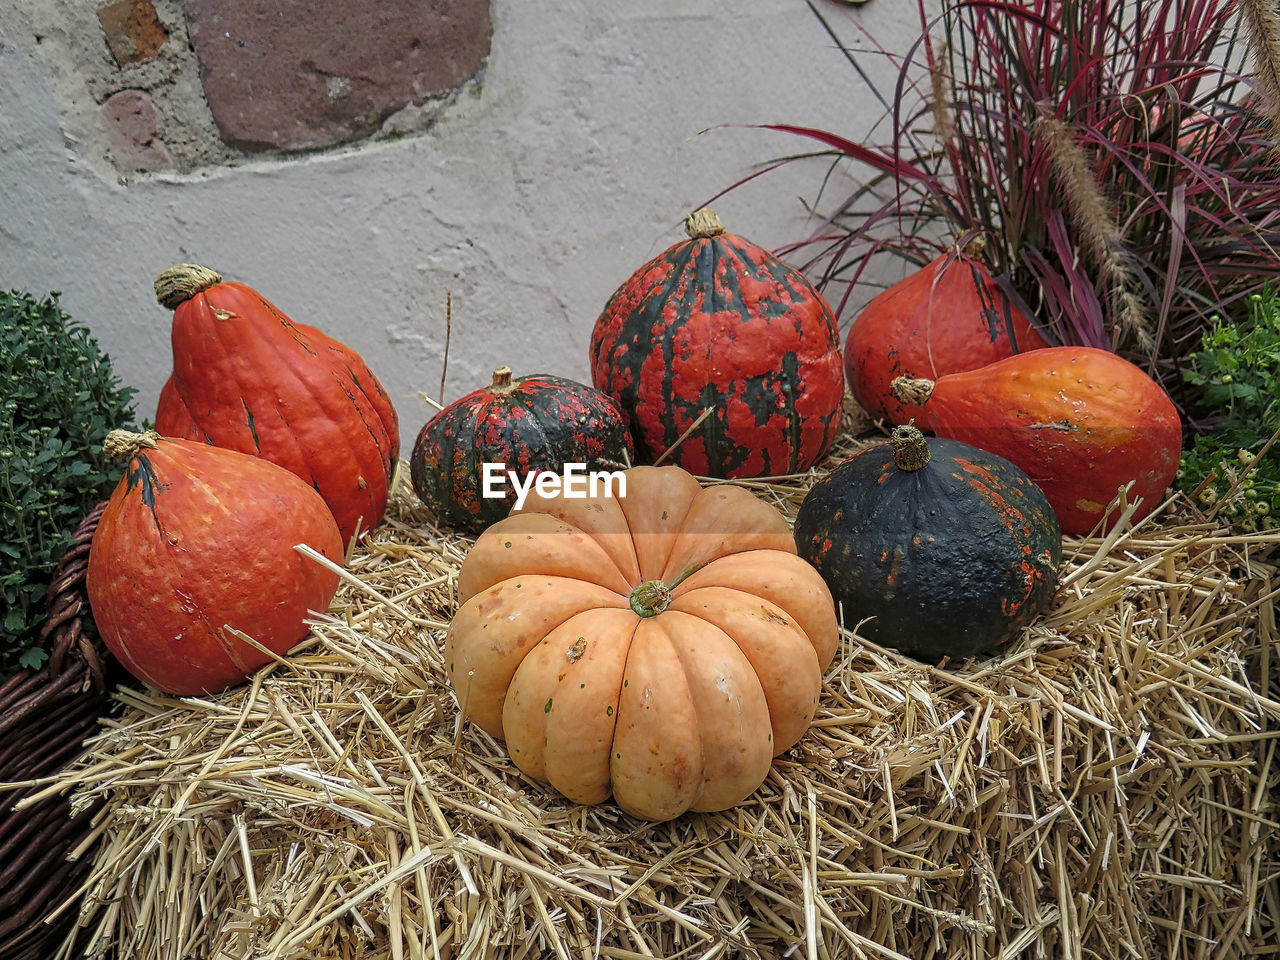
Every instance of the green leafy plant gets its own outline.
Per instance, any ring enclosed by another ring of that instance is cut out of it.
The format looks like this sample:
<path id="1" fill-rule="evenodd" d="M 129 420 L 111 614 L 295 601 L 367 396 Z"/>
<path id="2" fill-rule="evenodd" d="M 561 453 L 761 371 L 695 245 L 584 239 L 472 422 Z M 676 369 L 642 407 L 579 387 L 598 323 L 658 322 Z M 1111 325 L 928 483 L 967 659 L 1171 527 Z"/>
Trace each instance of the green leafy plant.
<path id="1" fill-rule="evenodd" d="M 43 619 L 45 596 L 52 573 L 67 548 L 73 531 L 98 502 L 108 495 L 122 468 L 103 457 L 102 444 L 109 429 L 134 425 L 133 388 L 120 386 L 109 360 L 85 327 L 75 323 L 59 308 L 56 291 L 43 301 L 23 292 L 0 293 L 0 376 L 4 385 L 0 418 L 0 550 L 0 678 L 20 668 L 39 666 L 47 654 L 36 646 Z"/>
<path id="2" fill-rule="evenodd" d="M 1207 420 L 1183 455 L 1176 484 L 1205 507 L 1219 514 L 1243 532 L 1280 527 L 1280 448 L 1275 446 L 1280 429 L 1280 299 L 1270 284 L 1249 299 L 1250 313 L 1244 321 L 1230 324 L 1218 317 L 1202 337 L 1201 348 L 1190 356 L 1190 367 L 1184 377 L 1198 392 L 1200 409 L 1207 411 Z"/>
<path id="3" fill-rule="evenodd" d="M 843 317 L 875 293 L 858 283 L 878 255 L 892 254 L 920 266 L 966 235 L 984 234 L 992 272 L 1008 293 L 1022 299 L 1060 341 L 1118 349 L 1172 387 L 1181 387 L 1182 362 L 1214 315 L 1235 315 L 1267 277 L 1280 274 L 1280 166 L 1273 152 L 1274 110 L 1280 109 L 1280 19 L 1266 0 L 942 0 L 941 9 L 918 0 L 919 37 L 904 54 L 884 50 L 850 14 L 848 29 L 864 33 L 861 52 L 846 44 L 819 0 L 808 3 L 887 111 L 868 143 L 823 130 L 784 124 L 765 125 L 819 142 L 822 149 L 779 159 L 773 165 L 818 157 L 831 161 L 813 206 L 821 221 L 813 234 L 779 252 L 809 269 Z M 896 90 L 876 90 L 866 60 L 886 57 L 897 71 Z"/>

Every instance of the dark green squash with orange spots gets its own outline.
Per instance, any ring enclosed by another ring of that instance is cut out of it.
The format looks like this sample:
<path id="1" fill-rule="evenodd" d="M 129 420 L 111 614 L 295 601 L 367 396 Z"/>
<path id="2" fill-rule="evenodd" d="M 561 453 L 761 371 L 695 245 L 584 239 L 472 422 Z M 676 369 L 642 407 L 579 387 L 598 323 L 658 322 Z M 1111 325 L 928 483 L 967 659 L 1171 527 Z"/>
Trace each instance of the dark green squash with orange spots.
<path id="1" fill-rule="evenodd" d="M 926 437 L 913 426 L 896 427 L 890 443 L 867 447 L 835 468 L 809 491 L 799 509 L 794 529 L 799 554 L 815 566 L 842 607 L 844 623 L 867 639 L 930 663 L 981 656 L 1016 636 L 1049 605 L 1055 591 L 1063 547 L 1059 523 L 1045 495 L 1023 471 L 1005 459 L 962 442 Z"/>
<path id="2" fill-rule="evenodd" d="M 674 446 L 669 461 L 695 474 L 724 478 L 749 478 L 803 472 L 826 455 L 841 425 L 844 375 L 838 330 L 829 307 L 804 276 L 755 244 L 726 232 L 713 211 L 703 209 L 688 216 L 685 227 L 690 239 L 677 243 L 639 269 L 612 296 L 595 324 L 589 349 L 593 383 L 616 400 L 627 417 L 641 462 L 653 462 Z"/>
<path id="3" fill-rule="evenodd" d="M 626 470 L 631 464 L 633 446 L 623 416 L 609 396 L 589 386 L 565 378 L 539 374 L 512 379 L 512 369 L 504 365 L 496 370 L 491 384 L 470 393 L 441 410 L 420 431 L 409 460 L 411 482 L 416 493 L 443 523 L 474 535 L 507 515 L 518 494 L 506 476 L 512 470 L 523 484 L 531 475 L 546 471 L 563 477 L 567 464 L 581 465 L 585 472 Z M 493 464 L 488 490 L 501 496 L 486 496 L 485 464 Z M 590 478 L 579 473 L 573 483 L 587 485 Z"/>

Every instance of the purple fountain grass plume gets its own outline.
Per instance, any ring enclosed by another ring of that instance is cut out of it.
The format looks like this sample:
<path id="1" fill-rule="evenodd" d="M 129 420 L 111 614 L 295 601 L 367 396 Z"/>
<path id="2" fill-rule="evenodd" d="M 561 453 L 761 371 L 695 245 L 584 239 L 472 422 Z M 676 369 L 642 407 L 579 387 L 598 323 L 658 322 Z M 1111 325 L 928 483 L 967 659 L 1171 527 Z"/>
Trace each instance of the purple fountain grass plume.
<path id="1" fill-rule="evenodd" d="M 846 324 L 875 293 L 876 264 L 891 256 L 922 267 L 964 234 L 985 234 L 990 272 L 1007 293 L 1028 304 L 1053 339 L 1112 348 L 1141 364 L 1176 393 L 1185 363 L 1214 317 L 1241 312 L 1266 280 L 1280 276 L 1280 170 L 1272 125 L 1280 114 L 1280 7 L 1266 0 L 916 0 L 919 33 L 900 54 L 883 49 L 852 14 L 840 30 L 831 7 L 809 0 L 809 7 L 837 44 L 844 29 L 858 31 L 861 49 L 841 46 L 861 88 L 868 88 L 886 113 L 866 134 L 847 134 L 783 122 L 758 126 L 808 139 L 817 148 L 775 161 L 793 163 L 820 158 L 824 165 L 817 197 L 809 201 L 814 231 L 785 250 L 816 278 Z M 889 89 L 876 90 L 866 58 L 875 58 L 896 72 Z M 838 198 L 833 193 L 851 177 L 854 185 Z"/>
<path id="2" fill-rule="evenodd" d="M 1270 121 L 1273 136 L 1280 134 L 1280 10 L 1274 0 L 1239 0 L 1240 14 L 1246 26 L 1246 33 L 1253 63 L 1258 92 L 1264 109 Z"/>

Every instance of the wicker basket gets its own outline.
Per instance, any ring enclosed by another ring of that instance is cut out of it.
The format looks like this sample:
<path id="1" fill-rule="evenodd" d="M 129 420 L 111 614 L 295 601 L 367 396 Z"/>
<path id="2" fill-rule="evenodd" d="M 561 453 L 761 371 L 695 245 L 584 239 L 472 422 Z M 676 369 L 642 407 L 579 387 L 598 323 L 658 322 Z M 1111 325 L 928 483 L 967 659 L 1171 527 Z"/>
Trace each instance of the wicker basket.
<path id="1" fill-rule="evenodd" d="M 53 775 L 80 752 L 84 740 L 93 734 L 110 707 L 109 694 L 121 669 L 93 630 L 85 588 L 90 542 L 106 503 L 98 505 L 74 532 L 72 544 L 56 570 L 48 592 L 48 618 L 41 632 L 41 646 L 50 654 L 42 669 L 21 671 L 0 686 L 0 782 L 21 782 Z M 0 960 L 43 960 L 55 954 L 79 918 L 73 907 L 48 920 L 82 881 L 93 857 L 69 861 L 66 855 L 90 836 L 95 808 L 80 810 L 74 817 L 66 797 L 48 796 L 18 811 L 13 805 L 39 789 L 28 787 L 0 793 Z"/>

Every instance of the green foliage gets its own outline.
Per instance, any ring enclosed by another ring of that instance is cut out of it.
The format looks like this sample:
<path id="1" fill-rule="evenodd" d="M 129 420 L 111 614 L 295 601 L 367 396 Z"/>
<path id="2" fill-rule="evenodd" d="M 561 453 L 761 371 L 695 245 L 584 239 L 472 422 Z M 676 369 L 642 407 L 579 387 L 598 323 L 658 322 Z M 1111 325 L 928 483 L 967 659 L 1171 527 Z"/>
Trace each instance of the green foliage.
<path id="1" fill-rule="evenodd" d="M 1219 318 L 1202 336 L 1201 349 L 1190 356 L 1192 367 L 1184 376 L 1197 389 L 1201 407 L 1211 418 L 1209 431 L 1195 437 L 1193 443 L 1184 453 L 1177 481 L 1179 488 L 1196 497 L 1202 505 L 1217 510 L 1239 530 L 1275 529 L 1280 523 L 1280 448 L 1272 441 L 1280 426 L 1280 299 L 1270 285 L 1250 298 L 1249 318 L 1239 323 L 1225 323 Z"/>
<path id="2" fill-rule="evenodd" d="M 68 547 L 70 534 L 93 507 L 110 493 L 122 468 L 105 460 L 101 446 L 110 429 L 133 426 L 132 388 L 120 386 L 108 359 L 86 328 L 73 322 L 57 305 L 57 291 L 41 302 L 25 292 L 0 293 L 0 378 L 4 382 L 0 415 L 0 593 L 0 677 L 42 663 L 46 654 L 35 646 L 43 620 L 46 593 L 52 572 Z"/>

